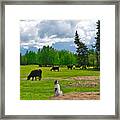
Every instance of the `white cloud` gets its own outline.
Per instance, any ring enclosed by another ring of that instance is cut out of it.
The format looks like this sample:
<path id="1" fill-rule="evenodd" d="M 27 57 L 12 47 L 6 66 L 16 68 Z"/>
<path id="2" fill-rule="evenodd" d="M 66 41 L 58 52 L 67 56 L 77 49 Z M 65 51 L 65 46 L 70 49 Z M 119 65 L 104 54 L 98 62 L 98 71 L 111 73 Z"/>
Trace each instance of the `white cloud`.
<path id="1" fill-rule="evenodd" d="M 57 37 L 57 35 L 52 35 L 48 38 L 53 38 Z"/>
<path id="2" fill-rule="evenodd" d="M 88 45 L 89 43 L 90 45 L 93 40 L 95 41 L 94 36 L 95 38 L 96 30 L 96 21 L 98 20 L 82 20 L 78 22 L 75 27 L 75 30 L 77 30 L 82 42 Z"/>
<path id="3" fill-rule="evenodd" d="M 29 46 L 24 46 L 26 45 L 22 46 L 24 49 L 29 49 Z"/>
<path id="4" fill-rule="evenodd" d="M 23 21 L 20 21 L 20 30 L 21 42 L 21 46 L 27 48 L 31 47 L 42 48 L 43 46 L 47 46 L 47 45 L 51 46 L 57 42 L 67 42 L 74 41 L 74 35 L 76 30 L 77 30 L 82 42 L 84 42 L 86 44 L 91 44 L 95 42 L 95 39 L 94 39 L 96 32 L 96 21 L 94 20 L 81 20 L 77 21 L 73 20 L 70 21 L 70 20 L 50 20 L 43 21 L 37 20 L 27 20 Z M 26 47 L 27 46 L 29 47 Z"/>
<path id="5" fill-rule="evenodd" d="M 39 41 L 31 40 L 27 41 L 29 42 L 21 42 L 21 47 L 26 48 L 27 48 L 27 49 L 32 46 L 32 47 L 41 48 L 44 46 L 49 46 L 47 45 L 51 46 L 57 42 L 69 42 L 75 40 L 72 38 L 53 38 L 49 37 L 51 38 L 46 37 L 47 38 L 40 39 Z M 28 48 L 26 47 L 27 45 L 28 47 Z"/>

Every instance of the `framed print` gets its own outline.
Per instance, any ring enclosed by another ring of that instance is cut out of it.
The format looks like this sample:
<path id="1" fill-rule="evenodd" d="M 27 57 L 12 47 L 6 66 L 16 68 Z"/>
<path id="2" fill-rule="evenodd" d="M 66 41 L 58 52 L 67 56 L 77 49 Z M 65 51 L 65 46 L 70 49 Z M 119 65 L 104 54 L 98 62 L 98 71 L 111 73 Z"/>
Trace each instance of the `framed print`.
<path id="1" fill-rule="evenodd" d="M 70 119 L 119 119 L 119 70 L 118 66 L 119 48 L 119 2 L 117 1 L 72 1 L 68 1 L 8 1 L 1 2 L 1 10 L 2 8 L 1 17 L 1 54 L 1 119 Z"/>

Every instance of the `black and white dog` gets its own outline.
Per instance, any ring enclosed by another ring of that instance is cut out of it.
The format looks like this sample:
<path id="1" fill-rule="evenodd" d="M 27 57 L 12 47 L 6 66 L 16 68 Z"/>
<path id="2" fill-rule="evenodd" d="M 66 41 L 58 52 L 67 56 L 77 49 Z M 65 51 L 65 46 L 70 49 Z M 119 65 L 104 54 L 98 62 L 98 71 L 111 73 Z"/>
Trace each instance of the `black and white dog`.
<path id="1" fill-rule="evenodd" d="M 55 84 L 54 88 L 54 92 L 55 96 L 58 96 L 63 94 L 61 90 L 60 91 L 60 86 L 57 79 L 56 81 L 55 79 L 54 86 Z"/>

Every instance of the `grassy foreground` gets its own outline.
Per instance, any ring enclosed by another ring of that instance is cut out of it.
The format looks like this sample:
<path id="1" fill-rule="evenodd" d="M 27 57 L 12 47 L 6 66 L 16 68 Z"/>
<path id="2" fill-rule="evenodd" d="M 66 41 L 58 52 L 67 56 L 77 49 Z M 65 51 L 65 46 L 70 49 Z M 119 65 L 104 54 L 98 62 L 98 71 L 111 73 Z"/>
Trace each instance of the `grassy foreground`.
<path id="1" fill-rule="evenodd" d="M 38 81 L 25 80 L 27 79 L 27 75 L 32 71 L 30 70 L 38 69 L 40 68 L 36 65 L 27 65 L 25 66 L 20 66 L 20 99 L 23 100 L 49 100 L 53 95 L 54 97 L 54 80 L 59 80 L 60 85 L 62 90 L 64 94 L 66 93 L 83 92 L 99 92 L 100 90 L 99 77 L 100 73 L 99 71 L 87 70 L 73 69 L 75 70 L 68 70 L 67 67 L 60 67 L 60 71 L 50 71 L 50 67 L 41 67 L 42 71 L 42 77 L 41 81 L 37 80 Z M 78 80 L 73 78 L 76 78 L 80 76 L 96 76 L 97 79 L 95 80 Z M 94 83 L 96 84 L 93 84 Z"/>

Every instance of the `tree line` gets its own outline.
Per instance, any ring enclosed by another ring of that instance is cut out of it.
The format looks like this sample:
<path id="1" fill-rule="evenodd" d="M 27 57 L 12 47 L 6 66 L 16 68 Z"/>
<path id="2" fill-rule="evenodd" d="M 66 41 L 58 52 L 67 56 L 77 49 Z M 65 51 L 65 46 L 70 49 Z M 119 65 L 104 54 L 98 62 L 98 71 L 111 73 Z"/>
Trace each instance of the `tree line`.
<path id="1" fill-rule="evenodd" d="M 45 65 L 43 66 L 52 65 L 84 65 L 80 63 L 83 62 L 84 62 L 84 59 L 86 59 L 86 58 L 82 57 L 84 58 L 83 60 L 83 61 L 80 62 L 78 58 L 78 55 L 69 51 L 63 50 L 59 51 L 49 46 L 45 46 L 41 49 L 37 49 L 39 50 L 36 52 L 31 51 L 27 51 L 25 55 L 21 55 L 20 53 L 20 64 L 23 65 Z M 87 59 L 86 64 L 88 66 L 96 66 L 97 61 L 96 63 L 95 51 L 93 49 L 89 49 L 87 52 Z"/>
<path id="2" fill-rule="evenodd" d="M 23 65 L 28 65 L 32 64 L 45 65 L 45 66 L 50 65 L 65 65 L 72 64 L 76 64 L 76 54 L 73 53 L 69 51 L 63 50 L 59 51 L 49 46 L 43 46 L 43 48 L 42 49 L 38 49 L 38 51 L 37 52 L 29 51 L 29 52 L 27 51 L 25 55 L 20 55 L 20 64 Z"/>
<path id="3" fill-rule="evenodd" d="M 29 51 L 26 52 L 25 55 L 20 54 L 20 64 L 23 65 L 32 65 L 34 64 L 47 66 L 48 65 L 74 65 L 85 66 L 89 66 L 96 67 L 98 70 L 100 67 L 100 22 L 99 19 L 96 23 L 96 28 L 97 30 L 95 40 L 96 38 L 96 44 L 91 48 L 87 48 L 87 47 L 81 40 L 76 30 L 75 34 L 74 43 L 75 43 L 77 47 L 76 48 L 76 53 L 71 52 L 66 50 L 57 50 L 52 47 L 48 46 L 43 46 L 43 48 L 38 50 L 37 52 Z"/>

